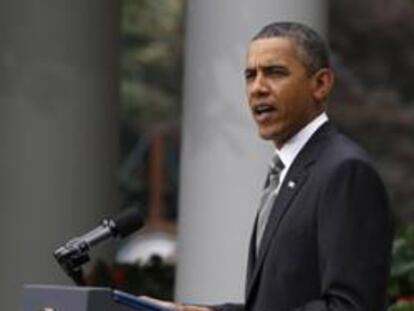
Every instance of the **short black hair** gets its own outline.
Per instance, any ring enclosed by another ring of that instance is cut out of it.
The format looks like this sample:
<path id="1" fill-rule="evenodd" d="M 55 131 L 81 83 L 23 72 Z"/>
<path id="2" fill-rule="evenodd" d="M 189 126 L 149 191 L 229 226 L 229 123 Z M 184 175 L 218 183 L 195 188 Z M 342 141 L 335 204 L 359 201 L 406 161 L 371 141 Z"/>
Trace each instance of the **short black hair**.
<path id="1" fill-rule="evenodd" d="M 293 42 L 298 54 L 299 59 L 302 61 L 305 67 L 310 74 L 313 74 L 322 68 L 330 68 L 330 54 L 328 46 L 325 40 L 314 30 L 308 26 L 295 22 L 274 22 L 263 27 L 252 39 L 252 41 L 260 39 L 279 37 L 290 38 Z"/>

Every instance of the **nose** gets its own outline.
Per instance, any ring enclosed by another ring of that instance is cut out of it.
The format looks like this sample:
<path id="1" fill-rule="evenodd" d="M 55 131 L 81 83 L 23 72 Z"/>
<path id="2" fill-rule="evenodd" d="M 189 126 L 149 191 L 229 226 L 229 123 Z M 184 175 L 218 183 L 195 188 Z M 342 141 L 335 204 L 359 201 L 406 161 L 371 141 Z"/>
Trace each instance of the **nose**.
<path id="1" fill-rule="evenodd" d="M 265 78 L 261 72 L 259 72 L 251 83 L 250 88 L 250 92 L 252 96 L 260 96 L 267 95 L 269 91 L 269 88 Z"/>

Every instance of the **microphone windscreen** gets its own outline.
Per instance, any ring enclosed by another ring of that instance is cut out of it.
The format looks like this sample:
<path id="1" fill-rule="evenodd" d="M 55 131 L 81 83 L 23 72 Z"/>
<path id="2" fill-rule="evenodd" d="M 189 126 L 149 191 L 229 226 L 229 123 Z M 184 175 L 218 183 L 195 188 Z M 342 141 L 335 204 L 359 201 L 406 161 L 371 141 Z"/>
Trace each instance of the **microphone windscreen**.
<path id="1" fill-rule="evenodd" d="M 128 208 L 122 212 L 117 216 L 113 219 L 117 233 L 123 238 L 143 227 L 144 223 L 143 218 L 141 214 L 137 208 Z"/>

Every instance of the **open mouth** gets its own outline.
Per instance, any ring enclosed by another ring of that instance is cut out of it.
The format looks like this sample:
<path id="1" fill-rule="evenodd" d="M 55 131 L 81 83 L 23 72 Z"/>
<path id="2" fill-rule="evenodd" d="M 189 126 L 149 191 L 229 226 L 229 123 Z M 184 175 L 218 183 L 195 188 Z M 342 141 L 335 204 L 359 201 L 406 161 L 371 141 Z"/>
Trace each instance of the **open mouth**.
<path id="1" fill-rule="evenodd" d="M 269 104 L 259 104 L 255 106 L 254 105 L 253 111 L 254 115 L 259 117 L 273 112 L 276 111 L 276 108 L 273 106 Z"/>

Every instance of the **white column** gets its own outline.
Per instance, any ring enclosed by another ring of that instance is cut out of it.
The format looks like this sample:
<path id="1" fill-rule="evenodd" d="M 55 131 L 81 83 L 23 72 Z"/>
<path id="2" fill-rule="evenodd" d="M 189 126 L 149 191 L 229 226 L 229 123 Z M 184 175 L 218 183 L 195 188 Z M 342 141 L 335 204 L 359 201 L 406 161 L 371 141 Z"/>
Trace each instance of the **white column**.
<path id="1" fill-rule="evenodd" d="M 272 152 L 272 146 L 260 140 L 246 105 L 243 76 L 246 48 L 251 37 L 264 25 L 274 21 L 297 21 L 305 23 L 321 31 L 325 28 L 326 18 L 325 0 L 261 0 L 257 1 L 237 0 L 192 0 L 187 2 L 185 78 L 183 129 L 183 144 L 181 164 L 178 264 L 176 291 L 176 299 L 184 302 L 211 303 L 230 301 L 243 301 L 243 297 L 248 243 L 268 162 Z"/>
<path id="2" fill-rule="evenodd" d="M 52 254 L 54 249 L 69 238 L 82 233 L 96 225 L 99 220 L 118 207 L 116 177 L 118 145 L 117 61 L 118 9 L 119 2 L 110 0 L 3 0 L 0 5 L 0 254 L 0 310 L 19 310 L 19 299 L 22 283 L 71 283 L 55 262 Z"/>

